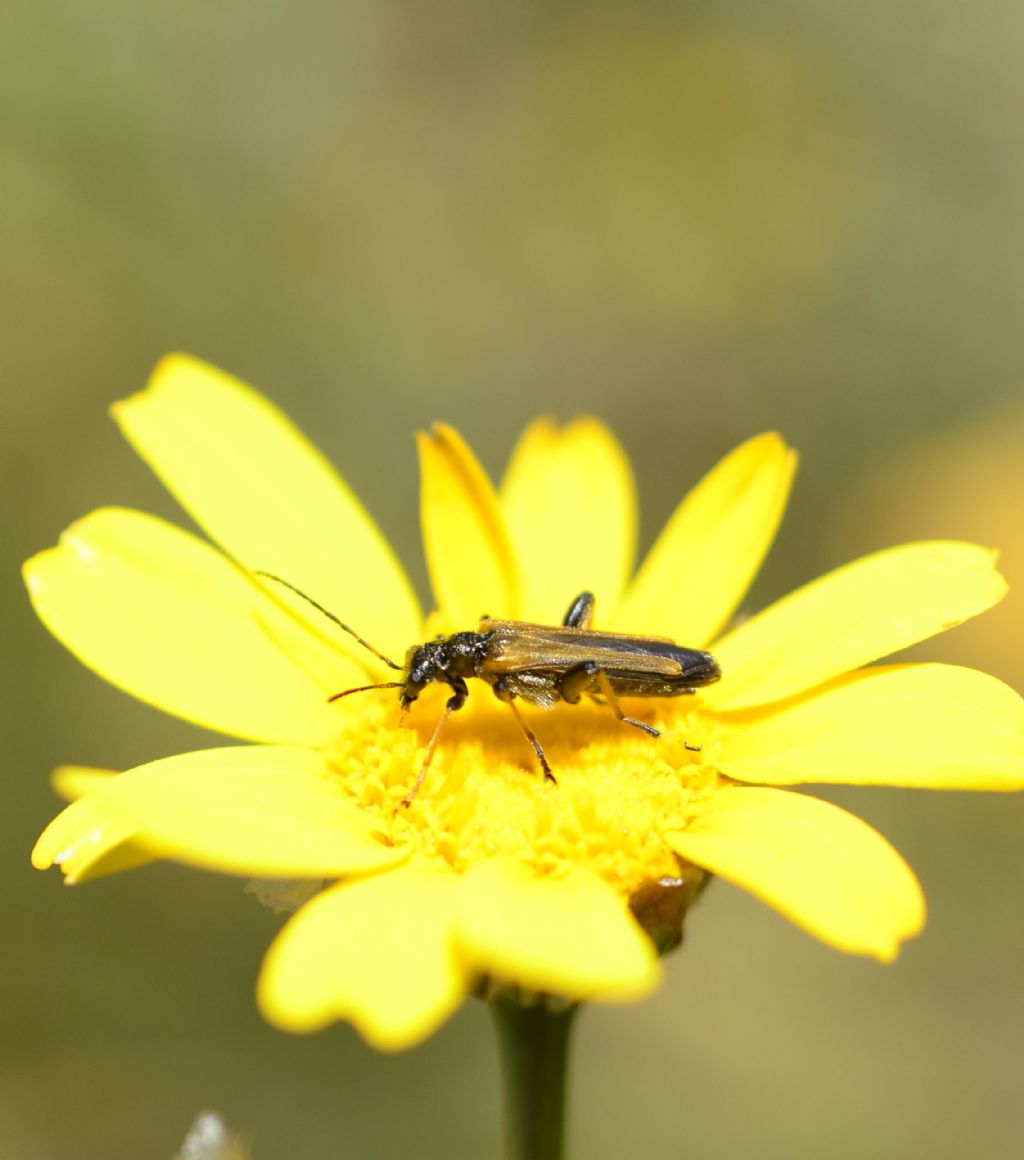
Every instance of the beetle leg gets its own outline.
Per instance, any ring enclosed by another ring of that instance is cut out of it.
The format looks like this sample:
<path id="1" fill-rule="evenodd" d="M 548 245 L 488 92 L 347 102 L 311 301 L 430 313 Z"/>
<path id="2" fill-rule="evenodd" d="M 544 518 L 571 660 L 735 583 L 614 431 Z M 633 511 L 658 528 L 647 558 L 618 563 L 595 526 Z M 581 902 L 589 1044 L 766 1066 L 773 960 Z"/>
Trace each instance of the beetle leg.
<path id="1" fill-rule="evenodd" d="M 596 682 L 602 698 L 608 705 L 617 719 L 634 727 L 654 737 L 659 737 L 661 732 L 646 723 L 625 715 L 607 675 L 595 661 L 583 661 L 567 670 L 560 681 L 559 692 L 562 699 L 569 704 L 577 704 L 583 692 L 588 690 L 588 686 Z"/>
<path id="2" fill-rule="evenodd" d="M 560 698 L 568 704 L 577 704 L 582 694 L 598 675 L 600 666 L 594 661 L 582 661 L 568 669 L 562 676 L 558 686 Z"/>
<path id="3" fill-rule="evenodd" d="M 400 803 L 399 808 L 408 807 L 415 797 L 422 785 L 432 760 L 443 728 L 452 712 L 456 711 L 464 705 L 468 695 L 468 688 L 463 680 L 456 678 L 451 681 L 451 686 L 454 690 L 446 705 L 445 709 L 433 732 L 427 748 L 427 752 L 422 766 L 412 787 Z"/>
<path id="4" fill-rule="evenodd" d="M 542 768 L 545 780 L 557 785 L 556 780 L 539 741 L 527 724 L 514 700 L 514 694 L 511 693 L 503 680 L 499 680 L 492 686 L 495 696 L 509 707 L 522 731 L 530 743 Z"/>
<path id="5" fill-rule="evenodd" d="M 623 711 L 606 673 L 595 665 L 595 677 L 602 696 L 617 719 L 638 729 L 655 738 L 661 737 L 660 731 L 654 727 L 637 719 L 626 716 Z"/>
<path id="6" fill-rule="evenodd" d="M 562 622 L 564 627 L 578 628 L 584 630 L 591 629 L 595 608 L 595 598 L 592 592 L 584 591 L 577 596 L 570 605 Z"/>

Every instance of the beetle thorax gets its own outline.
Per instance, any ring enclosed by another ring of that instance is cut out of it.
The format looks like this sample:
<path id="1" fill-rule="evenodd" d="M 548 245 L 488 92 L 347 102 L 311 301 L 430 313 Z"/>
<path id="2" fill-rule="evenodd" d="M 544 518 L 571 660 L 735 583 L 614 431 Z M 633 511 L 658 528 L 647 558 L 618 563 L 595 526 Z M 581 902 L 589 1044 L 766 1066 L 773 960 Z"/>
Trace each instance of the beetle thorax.
<path id="1" fill-rule="evenodd" d="M 489 633 L 463 632 L 409 648 L 407 653 L 403 673 L 403 700 L 408 702 L 416 699 L 424 687 L 434 682 L 450 683 L 453 678 L 458 680 L 476 676 L 479 663 L 484 659 Z"/>

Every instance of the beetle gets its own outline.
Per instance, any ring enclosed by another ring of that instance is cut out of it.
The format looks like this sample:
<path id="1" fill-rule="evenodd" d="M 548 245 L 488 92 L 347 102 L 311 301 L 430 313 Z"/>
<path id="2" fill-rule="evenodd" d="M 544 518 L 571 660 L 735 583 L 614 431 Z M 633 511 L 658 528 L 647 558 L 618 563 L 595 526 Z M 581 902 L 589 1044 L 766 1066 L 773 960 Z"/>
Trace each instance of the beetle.
<path id="1" fill-rule="evenodd" d="M 542 746 L 516 704 L 517 698 L 546 710 L 561 702 L 577 705 L 584 694 L 608 705 L 616 719 L 657 739 L 660 730 L 623 712 L 618 697 L 675 697 L 689 694 L 720 679 L 721 669 L 712 654 L 679 645 L 667 638 L 593 630 L 595 596 L 583 591 L 572 602 L 559 626 L 484 617 L 476 630 L 459 632 L 408 648 L 403 666 L 384 655 L 328 610 L 286 580 L 270 573 L 258 572 L 305 599 L 389 667 L 401 673 L 401 679 L 347 689 L 328 698 L 332 702 L 356 693 L 385 688 L 397 688 L 403 715 L 429 684 L 446 683 L 453 691 L 431 737 L 419 775 L 401 804 L 408 807 L 421 787 L 444 726 L 451 714 L 463 707 L 470 693 L 466 681 L 474 677 L 490 685 L 495 696 L 509 707 L 537 757 L 546 781 L 556 782 Z"/>

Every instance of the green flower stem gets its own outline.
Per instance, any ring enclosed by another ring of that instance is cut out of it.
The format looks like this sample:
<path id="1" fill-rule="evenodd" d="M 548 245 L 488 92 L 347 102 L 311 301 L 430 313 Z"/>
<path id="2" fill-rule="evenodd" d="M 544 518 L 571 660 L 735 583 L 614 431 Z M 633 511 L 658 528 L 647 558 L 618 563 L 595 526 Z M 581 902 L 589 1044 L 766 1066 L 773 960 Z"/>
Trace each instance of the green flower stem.
<path id="1" fill-rule="evenodd" d="M 501 1046 L 505 1092 L 506 1135 L 509 1160 L 561 1160 L 563 1153 L 567 1063 L 570 1030 L 576 1006 L 552 1013 L 543 1002 L 530 1006 L 522 1006 L 511 999 L 497 998 L 490 1003 Z"/>

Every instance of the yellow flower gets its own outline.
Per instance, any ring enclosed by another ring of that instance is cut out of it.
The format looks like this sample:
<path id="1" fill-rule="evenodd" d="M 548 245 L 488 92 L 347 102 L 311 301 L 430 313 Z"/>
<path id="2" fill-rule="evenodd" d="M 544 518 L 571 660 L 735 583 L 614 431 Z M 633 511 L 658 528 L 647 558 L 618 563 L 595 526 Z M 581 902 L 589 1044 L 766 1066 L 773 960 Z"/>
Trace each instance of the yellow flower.
<path id="1" fill-rule="evenodd" d="M 105 509 L 87 515 L 24 569 L 40 619 L 82 662 L 141 700 L 249 743 L 167 757 L 120 774 L 70 767 L 57 772 L 57 788 L 74 802 L 43 832 L 32 857 L 39 868 L 58 863 L 71 883 L 162 857 L 241 876 L 285 880 L 277 895 L 300 906 L 271 947 L 258 982 L 259 1005 L 274 1024 L 302 1032 L 344 1017 L 381 1049 L 403 1048 L 432 1032 L 473 988 L 621 1001 L 648 993 L 659 981 L 658 951 L 678 941 L 683 913 L 707 871 L 743 886 L 820 939 L 842 950 L 887 960 L 923 925 L 923 897 L 913 873 L 880 834 L 838 807 L 782 787 L 812 782 L 1009 790 L 1024 786 L 1024 705 L 1012 690 L 981 672 L 934 663 L 861 667 L 989 608 L 1006 590 L 989 551 L 955 542 L 916 543 L 880 552 L 831 573 L 726 631 L 771 541 L 787 499 L 796 458 L 776 434 L 754 437 L 727 457 L 685 499 L 634 577 L 635 508 L 630 468 L 613 436 L 595 420 L 528 428 L 497 491 L 459 436 L 443 425 L 420 437 L 423 538 L 437 610 L 425 619 L 404 573 L 374 524 L 324 459 L 274 407 L 227 374 L 177 355 L 161 362 L 146 390 L 114 408 L 124 434 L 217 545 L 135 510 Z M 659 635 L 713 652 L 725 676 L 693 697 L 629 702 L 630 710 L 663 732 L 657 741 L 618 722 L 604 704 L 526 711 L 558 778 L 547 783 L 511 712 L 480 686 L 445 728 L 419 794 L 405 808 L 446 695 L 435 685 L 401 722 L 394 690 L 366 692 L 329 704 L 329 695 L 390 676 L 383 664 L 304 600 L 257 571 L 277 574 L 342 618 L 388 657 L 441 633 L 475 628 L 482 615 L 556 624 L 577 592 L 596 592 L 598 628 Z"/>

